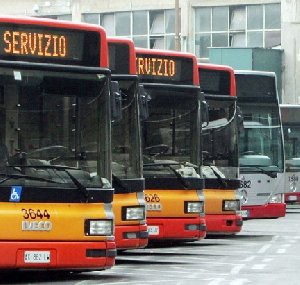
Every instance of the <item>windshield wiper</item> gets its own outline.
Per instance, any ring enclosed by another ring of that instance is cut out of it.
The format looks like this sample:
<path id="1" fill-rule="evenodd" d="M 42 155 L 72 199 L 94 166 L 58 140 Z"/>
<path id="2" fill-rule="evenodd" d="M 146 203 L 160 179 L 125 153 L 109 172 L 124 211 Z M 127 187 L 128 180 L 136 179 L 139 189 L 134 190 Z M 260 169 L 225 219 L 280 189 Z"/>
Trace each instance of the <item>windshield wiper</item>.
<path id="1" fill-rule="evenodd" d="M 119 187 L 126 191 L 126 192 L 130 192 L 130 189 L 123 183 L 121 179 L 116 176 L 117 175 L 112 174 L 113 181 L 112 181 L 114 185 L 114 183 Z"/>
<path id="2" fill-rule="evenodd" d="M 176 177 L 181 183 L 183 185 L 184 189 L 190 189 L 191 187 L 190 183 L 184 179 L 184 177 L 171 166 L 174 165 L 181 165 L 180 163 L 176 162 L 152 162 L 154 163 L 149 163 L 142 165 L 145 166 L 161 166 L 166 167 L 172 171 Z"/>
<path id="3" fill-rule="evenodd" d="M 224 188 L 227 188 L 227 183 L 223 177 L 215 170 L 213 166 L 209 165 L 204 165 L 207 166 L 212 170 L 214 174 L 217 178 L 220 183 L 221 183 Z"/>
<path id="4" fill-rule="evenodd" d="M 77 187 L 78 190 L 82 193 L 86 200 L 84 201 L 87 202 L 88 202 L 89 197 L 89 193 L 85 186 L 77 179 L 66 169 L 64 169 L 65 171 L 68 175 L 72 181 Z"/>
<path id="5" fill-rule="evenodd" d="M 239 166 L 242 168 L 251 168 L 253 167 L 259 170 L 264 174 L 268 175 L 271 178 L 277 178 L 277 172 L 273 170 L 268 170 L 261 168 L 263 167 L 256 166 L 250 165 L 252 166 Z"/>
<path id="6" fill-rule="evenodd" d="M 4 179 L 0 180 L 0 184 L 1 184 L 8 180 L 13 179 L 20 179 L 22 178 L 32 180 L 40 181 L 45 182 L 62 184 L 63 183 L 59 182 L 53 180 L 40 177 L 33 176 L 21 174 L 14 174 L 0 173 L 0 175 L 7 176 Z"/>
<path id="7" fill-rule="evenodd" d="M 27 165 L 26 168 L 35 168 L 48 169 L 63 170 L 70 178 L 77 188 L 83 195 L 85 197 L 86 201 L 87 202 L 89 198 L 89 194 L 85 186 L 68 171 L 69 170 L 81 170 L 78 168 L 66 166 L 54 165 Z M 38 179 L 42 179 L 39 181 L 47 181 L 47 179 L 42 178 L 36 178 Z M 49 182 L 53 182 L 55 181 L 49 180 Z M 27 177 L 25 174 L 25 178 Z M 4 179 L 3 183 L 5 181 Z M 31 177 L 30 175 L 29 178 Z M 1 180 L 0 183 L 1 185 Z"/>

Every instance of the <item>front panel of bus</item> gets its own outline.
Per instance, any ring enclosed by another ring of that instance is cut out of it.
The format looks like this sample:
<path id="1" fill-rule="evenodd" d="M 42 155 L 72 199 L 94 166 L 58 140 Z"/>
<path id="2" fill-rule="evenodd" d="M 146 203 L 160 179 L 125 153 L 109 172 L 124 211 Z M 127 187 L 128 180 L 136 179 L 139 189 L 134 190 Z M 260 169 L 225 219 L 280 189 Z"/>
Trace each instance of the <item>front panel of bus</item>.
<path id="1" fill-rule="evenodd" d="M 217 67 L 206 68 L 204 65 L 199 67 L 200 86 L 205 96 L 205 100 L 208 105 L 208 123 L 204 123 L 202 138 L 202 147 L 203 163 L 202 172 L 205 179 L 205 188 L 204 192 L 206 205 L 205 212 L 206 216 L 207 232 L 210 234 L 232 234 L 241 231 L 242 219 L 238 212 L 240 209 L 240 200 L 237 191 L 240 184 L 238 177 L 239 173 L 238 168 L 238 116 L 236 104 L 236 97 L 231 95 L 231 75 L 229 71 L 225 70 L 218 70 Z"/>
<path id="2" fill-rule="evenodd" d="M 138 54 L 137 59 L 140 78 L 143 86 L 144 94 L 148 102 L 148 116 L 142 121 L 142 130 L 144 174 L 146 184 L 145 197 L 147 204 L 147 221 L 150 240 L 197 240 L 205 236 L 205 221 L 202 216 L 204 212 L 203 189 L 203 181 L 199 174 L 200 163 L 199 159 L 200 143 L 200 99 L 199 87 L 193 86 L 193 82 L 185 83 L 180 82 L 183 78 L 179 73 L 176 80 L 168 71 L 173 70 L 175 75 L 175 70 L 181 70 L 185 76 L 191 76 L 193 62 L 190 58 L 179 61 L 175 58 L 154 55 L 156 62 L 163 62 L 165 68 L 169 64 L 174 64 L 175 69 L 161 70 L 161 74 L 165 74 L 167 78 L 157 77 L 158 69 L 153 68 L 150 76 L 143 72 L 147 60 L 151 61 L 151 54 Z"/>
<path id="3" fill-rule="evenodd" d="M 239 158 L 241 177 L 241 185 L 240 192 L 243 198 L 243 215 L 247 218 L 256 218 L 279 217 L 285 215 L 285 205 L 283 200 L 284 184 L 284 164 L 283 139 L 276 85 L 276 77 L 268 75 L 250 74 L 236 73 L 238 104 L 243 114 L 244 126 L 243 130 L 240 135 L 240 153 Z"/>
<path id="4" fill-rule="evenodd" d="M 114 264 L 115 251 L 113 215 L 111 207 L 113 192 L 110 181 L 110 107 L 108 83 L 109 79 L 109 72 L 103 68 L 69 67 L 64 58 L 60 65 L 50 63 L 49 57 L 44 64 L 43 56 L 32 55 L 28 57 L 19 53 L 5 54 L 0 50 L 0 165 L 0 208 L 1 216 L 0 227 L 3 229 L 0 234 L 0 268 L 37 268 L 83 270 L 95 270 L 109 268 Z M 73 27 L 72 32 L 57 28 L 60 22 L 56 22 L 56 28 L 52 29 L 47 21 L 30 20 L 30 26 L 26 25 L 26 19 L 13 25 L 4 23 L 0 18 L 0 32 L 5 34 L 6 52 L 10 53 L 9 45 L 10 33 L 15 35 L 14 40 L 22 33 L 23 40 L 30 35 L 34 38 L 34 31 L 40 34 L 45 30 L 48 36 L 61 34 L 61 42 L 67 43 L 70 35 L 77 44 L 77 49 L 83 48 L 81 40 L 75 40 L 79 33 L 83 35 L 85 30 L 77 31 L 70 23 L 69 28 Z M 89 34 L 95 40 L 99 35 L 98 31 L 94 31 Z M 43 42 L 40 42 L 40 50 L 44 49 Z M 16 42 L 13 50 L 19 49 Z M 72 46 L 65 45 L 66 51 Z M 60 63 L 60 59 L 56 58 L 55 63 Z M 86 47 L 90 41 L 85 41 Z"/>
<path id="5" fill-rule="evenodd" d="M 113 40 L 108 39 L 109 43 L 110 65 L 113 74 L 111 79 L 118 83 L 121 107 L 121 113 L 119 118 L 113 118 L 112 125 L 112 160 L 113 186 L 115 190 L 113 206 L 113 210 L 115 215 L 115 226 L 116 244 L 118 249 L 131 249 L 145 247 L 148 242 L 148 234 L 146 222 L 146 216 L 144 190 L 145 186 L 142 174 L 141 144 L 140 123 L 139 109 L 138 78 L 136 74 L 136 61 L 134 47 L 128 40 L 113 39 Z M 134 65 L 134 74 L 130 75 L 131 65 Z"/>
<path id="6" fill-rule="evenodd" d="M 281 114 L 284 136 L 285 158 L 285 202 L 291 204 L 300 202 L 300 143 L 299 145 L 300 137 L 300 125 L 299 121 L 300 115 L 300 110 L 299 105 L 280 105 Z"/>

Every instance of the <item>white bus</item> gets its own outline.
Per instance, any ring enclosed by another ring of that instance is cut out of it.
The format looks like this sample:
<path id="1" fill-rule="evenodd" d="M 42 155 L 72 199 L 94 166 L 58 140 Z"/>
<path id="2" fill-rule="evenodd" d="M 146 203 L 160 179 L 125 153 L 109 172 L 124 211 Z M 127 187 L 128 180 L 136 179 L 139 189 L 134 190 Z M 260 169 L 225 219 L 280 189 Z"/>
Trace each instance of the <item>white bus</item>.
<path id="1" fill-rule="evenodd" d="M 300 203 L 300 105 L 290 105 L 282 104 L 280 106 L 284 136 L 285 156 L 285 191 L 286 189 L 285 197 L 285 201 L 287 204 Z"/>
<path id="2" fill-rule="evenodd" d="M 238 105 L 243 115 L 243 124 L 244 128 L 240 134 L 239 143 L 239 160 L 241 180 L 240 191 L 242 198 L 242 214 L 245 219 L 259 218 L 275 218 L 285 216 L 286 208 L 284 201 L 284 163 L 283 136 L 276 81 L 276 76 L 274 72 L 251 71 L 235 71 L 237 89 Z"/>

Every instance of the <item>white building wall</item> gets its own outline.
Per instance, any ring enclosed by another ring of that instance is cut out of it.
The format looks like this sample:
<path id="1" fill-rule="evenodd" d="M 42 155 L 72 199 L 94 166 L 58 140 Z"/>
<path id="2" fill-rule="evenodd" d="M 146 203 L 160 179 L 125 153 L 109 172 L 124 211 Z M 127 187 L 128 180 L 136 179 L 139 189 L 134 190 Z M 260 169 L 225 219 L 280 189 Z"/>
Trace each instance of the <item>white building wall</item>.
<path id="1" fill-rule="evenodd" d="M 282 47 L 284 51 L 284 61 L 283 84 L 283 103 L 290 104 L 300 104 L 300 0 L 282 0 L 282 16 L 281 14 L 282 22 L 282 31 L 281 35 Z"/>

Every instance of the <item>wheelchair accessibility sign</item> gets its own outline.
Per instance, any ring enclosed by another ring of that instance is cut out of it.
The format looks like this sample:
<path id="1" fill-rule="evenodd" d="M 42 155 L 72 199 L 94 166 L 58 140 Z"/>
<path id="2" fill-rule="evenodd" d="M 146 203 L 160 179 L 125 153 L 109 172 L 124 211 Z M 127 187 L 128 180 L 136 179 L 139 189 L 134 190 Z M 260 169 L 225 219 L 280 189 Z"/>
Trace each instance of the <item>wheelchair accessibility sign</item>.
<path id="1" fill-rule="evenodd" d="M 10 197 L 9 201 L 12 202 L 20 202 L 22 190 L 22 186 L 12 186 L 11 189 Z"/>

